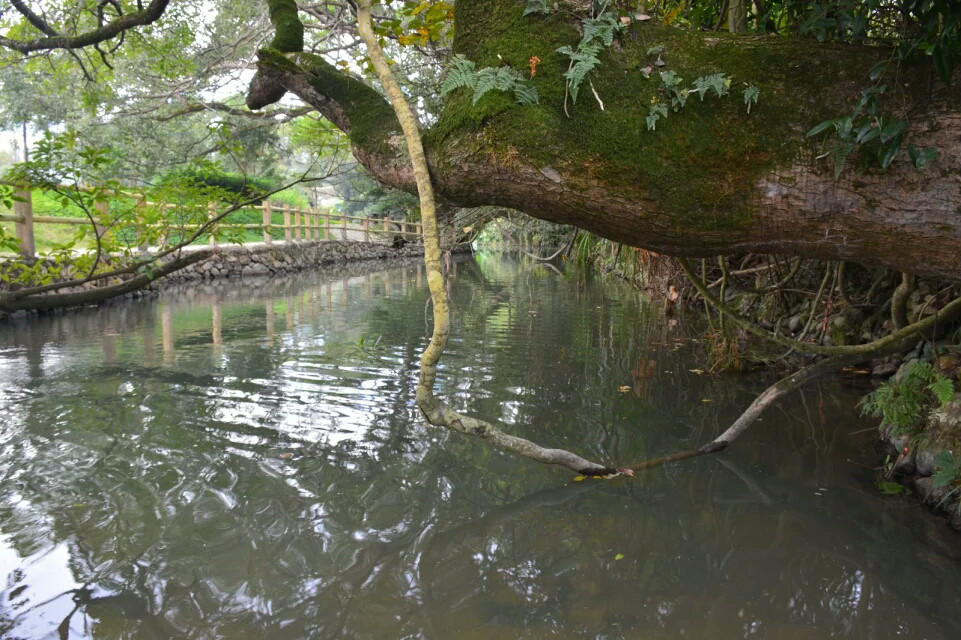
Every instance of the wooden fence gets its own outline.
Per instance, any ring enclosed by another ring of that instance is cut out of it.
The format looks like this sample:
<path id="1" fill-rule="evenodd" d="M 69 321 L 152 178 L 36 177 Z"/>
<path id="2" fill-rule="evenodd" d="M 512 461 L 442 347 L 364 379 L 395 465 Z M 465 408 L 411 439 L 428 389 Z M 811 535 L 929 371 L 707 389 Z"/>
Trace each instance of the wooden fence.
<path id="1" fill-rule="evenodd" d="M 268 245 L 277 242 L 289 243 L 334 240 L 390 243 L 395 235 L 414 241 L 421 237 L 423 227 L 419 223 L 364 217 L 349 216 L 323 209 L 300 209 L 263 200 L 262 204 L 245 207 L 237 211 L 256 210 L 261 212 L 262 222 L 257 224 L 229 223 L 226 218 L 214 224 L 208 231 L 210 246 L 217 246 L 215 235 L 218 230 L 236 229 L 259 230 L 263 233 L 263 242 Z M 36 256 L 35 227 L 41 224 L 64 225 L 92 225 L 88 218 L 34 215 L 31 190 L 21 188 L 18 192 L 12 215 L 0 213 L 0 222 L 15 222 L 15 235 L 20 242 L 20 250 L 24 257 L 32 258 Z M 118 194 L 136 200 L 139 205 L 153 205 L 140 194 L 131 192 Z M 211 219 L 217 215 L 217 203 L 209 203 L 208 209 Z M 273 237 L 272 231 L 283 230 L 283 241 Z M 274 213 L 282 215 L 282 223 L 278 224 L 273 221 Z M 106 229 L 96 228 L 98 235 L 102 235 Z M 191 231 L 191 228 L 176 227 L 181 231 Z M 149 247 L 142 245 L 139 249 L 146 252 Z M 100 203 L 97 207 L 107 207 L 107 203 Z M 166 236 L 161 246 L 167 246 Z M 173 209 L 178 205 L 165 205 Z"/>

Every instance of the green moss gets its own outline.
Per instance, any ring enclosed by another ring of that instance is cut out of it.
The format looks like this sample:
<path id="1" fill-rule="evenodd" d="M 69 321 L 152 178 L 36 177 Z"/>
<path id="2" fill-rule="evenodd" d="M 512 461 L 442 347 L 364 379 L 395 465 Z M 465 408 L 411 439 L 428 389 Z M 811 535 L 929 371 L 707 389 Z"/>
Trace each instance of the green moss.
<path id="1" fill-rule="evenodd" d="M 522 17 L 523 3 L 500 0 L 462 0 L 455 5 L 457 24 L 471 27 L 459 29 L 454 48 L 482 67 L 506 63 L 518 69 L 526 68 L 531 55 L 541 58 L 534 81 L 542 100 L 538 107 L 517 107 L 508 96 L 487 95 L 473 107 L 466 91 L 455 92 L 449 99 L 439 121 L 427 136 L 428 144 L 451 153 L 483 125 L 483 138 L 495 154 L 512 148 L 521 154 L 521 161 L 535 167 L 550 165 L 571 175 L 594 175 L 613 191 L 655 201 L 681 225 L 711 231 L 743 228 L 751 223 L 756 184 L 778 166 L 790 164 L 813 144 L 803 136 L 809 127 L 844 110 L 860 79 L 875 59 L 854 49 L 786 38 L 738 38 L 724 34 L 710 35 L 655 25 L 639 27 L 602 55 L 602 64 L 590 77 L 606 108 L 601 111 L 588 86 L 583 87 L 576 105 L 567 105 L 571 118 L 564 116 L 564 77 L 569 59 L 555 52 L 558 47 L 575 44 L 580 36 L 573 18 L 567 15 Z M 640 70 L 654 62 L 645 52 L 653 44 L 664 44 L 665 69 L 678 73 L 689 87 L 697 76 L 723 72 L 733 78 L 730 97 L 690 97 L 686 108 L 657 123 L 657 131 L 646 131 L 645 117 L 652 100 L 661 99 L 657 70 L 646 80 Z M 759 102 L 748 116 L 741 94 L 746 82 L 760 88 Z M 825 86 L 840 88 L 847 78 L 853 90 L 836 95 L 818 94 Z M 798 100 L 804 95 L 817 95 L 816 101 Z"/>
<path id="2" fill-rule="evenodd" d="M 348 136 L 353 144 L 372 153 L 397 153 L 390 145 L 391 138 L 400 133 L 401 129 L 393 110 L 385 99 L 372 88 L 344 73 L 318 56 L 306 53 L 300 53 L 295 56 L 294 61 L 315 76 L 310 82 L 317 90 L 343 109 L 349 121 Z"/>
<path id="3" fill-rule="evenodd" d="M 304 39 L 304 28 L 298 16 L 296 2 L 292 0 L 267 0 L 269 16 L 275 30 L 275 36 L 268 47 L 283 52 L 302 52 Z"/>

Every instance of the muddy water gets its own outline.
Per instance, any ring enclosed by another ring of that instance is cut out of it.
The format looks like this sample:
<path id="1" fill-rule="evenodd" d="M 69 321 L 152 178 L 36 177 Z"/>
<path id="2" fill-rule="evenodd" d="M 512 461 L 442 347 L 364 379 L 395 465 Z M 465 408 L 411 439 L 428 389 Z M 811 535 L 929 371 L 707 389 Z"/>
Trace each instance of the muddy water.
<path id="1" fill-rule="evenodd" d="M 427 340 L 429 312 L 423 273 L 414 264 L 314 275 L 273 282 L 239 282 L 167 292 L 159 300 L 0 325 L 0 638 L 231 638 L 957 638 L 961 632 L 960 539 L 906 498 L 884 497 L 874 488 L 872 438 L 853 406 L 865 383 L 852 377 L 815 385 L 779 404 L 729 451 L 622 479 L 573 482 L 573 474 L 493 452 L 477 442 L 424 426 L 412 405 L 418 355 Z M 452 283 L 454 331 L 440 377 L 440 390 L 458 409 L 497 420 L 512 432 L 606 462 L 626 463 L 708 441 L 770 381 L 764 374 L 714 377 L 697 373 L 705 353 L 685 316 L 667 317 L 640 294 L 588 274 L 481 256 L 456 263 Z"/>

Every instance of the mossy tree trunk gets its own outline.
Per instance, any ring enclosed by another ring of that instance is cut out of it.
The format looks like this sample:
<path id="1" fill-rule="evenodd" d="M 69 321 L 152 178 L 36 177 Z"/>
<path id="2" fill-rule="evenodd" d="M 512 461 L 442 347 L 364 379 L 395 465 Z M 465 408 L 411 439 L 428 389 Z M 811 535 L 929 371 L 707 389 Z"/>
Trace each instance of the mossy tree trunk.
<path id="1" fill-rule="evenodd" d="M 518 209 L 540 218 L 585 229 L 615 241 L 672 255 L 699 257 L 752 251 L 855 262 L 961 282 L 961 99 L 929 81 L 928 69 L 909 69 L 888 80 L 884 107 L 890 114 L 910 114 L 909 140 L 919 147 L 936 146 L 940 156 L 918 172 L 902 157 L 886 171 L 856 169 L 855 159 L 836 181 L 832 162 L 805 132 L 821 121 L 849 113 L 874 64 L 887 52 L 783 37 L 690 32 L 644 23 L 631 28 L 603 57 L 591 80 L 606 108 L 586 96 L 564 114 L 564 73 L 569 65 L 555 49 L 578 42 L 577 23 L 567 14 L 522 17 L 524 4 L 516 0 L 459 0 L 456 4 L 456 49 L 481 67 L 505 64 L 524 71 L 532 55 L 541 58 L 535 79 L 541 104 L 526 108 L 513 103 L 512 97 L 492 90 L 475 105 L 465 89 L 452 93 L 438 121 L 422 135 L 437 197 L 463 206 L 498 205 Z M 413 192 L 417 188 L 396 119 L 382 96 L 317 57 L 273 48 L 263 51 L 248 101 L 254 108 L 279 100 L 277 86 L 302 98 L 350 135 L 358 159 L 381 181 Z M 652 62 L 646 51 L 654 44 L 664 44 L 663 60 L 689 84 L 698 76 L 722 72 L 733 78 L 731 97 L 691 99 L 685 109 L 658 123 L 656 131 L 646 131 L 647 104 L 660 95 L 656 75 L 646 80 L 641 70 Z M 760 88 L 760 101 L 748 115 L 740 94 L 746 82 Z"/>

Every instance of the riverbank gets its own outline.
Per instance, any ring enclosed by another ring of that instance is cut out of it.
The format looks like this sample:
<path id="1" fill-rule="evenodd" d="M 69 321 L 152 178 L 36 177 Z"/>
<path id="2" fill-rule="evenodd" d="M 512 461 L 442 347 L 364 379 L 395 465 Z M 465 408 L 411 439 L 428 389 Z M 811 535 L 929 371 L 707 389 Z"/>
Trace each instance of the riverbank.
<path id="1" fill-rule="evenodd" d="M 809 343 L 826 348 L 867 343 L 881 339 L 903 326 L 934 315 L 959 293 L 945 283 L 841 263 L 801 262 L 784 263 L 748 256 L 739 262 L 699 261 L 698 274 L 715 297 L 762 329 L 792 341 Z M 957 322 L 943 321 L 900 353 L 865 359 L 864 364 L 847 369 L 870 380 L 876 389 L 858 402 L 866 429 L 876 423 L 880 454 L 876 461 L 876 488 L 890 500 L 906 498 L 920 502 L 945 519 L 952 528 L 961 532 L 961 351 Z M 599 242 L 586 254 L 594 267 L 662 300 L 666 308 L 685 303 L 703 311 L 706 358 L 700 368 L 712 374 L 758 368 L 795 371 L 810 363 L 798 350 L 786 351 L 746 333 L 708 306 L 673 258 Z"/>
<path id="2" fill-rule="evenodd" d="M 109 304 L 113 302 L 154 296 L 164 288 L 223 279 L 280 277 L 302 271 L 367 262 L 385 262 L 423 257 L 423 245 L 418 243 L 404 243 L 397 246 L 387 244 L 349 241 L 322 241 L 289 243 L 275 242 L 269 245 L 262 243 L 213 247 L 189 247 L 184 250 L 208 253 L 205 257 L 157 280 L 148 287 L 116 297 L 97 304 Z M 39 312 L 18 311 L 9 313 L 0 312 L 0 321 L 10 318 L 27 317 Z M 110 285 L 110 280 L 76 286 L 72 291 L 84 291 L 102 285 Z M 452 248 L 452 253 L 464 253 L 472 251 L 469 245 L 459 245 Z M 14 260 L 0 265 L 0 272 L 7 272 L 17 264 Z M 61 313 L 66 308 L 57 308 L 44 313 Z"/>

